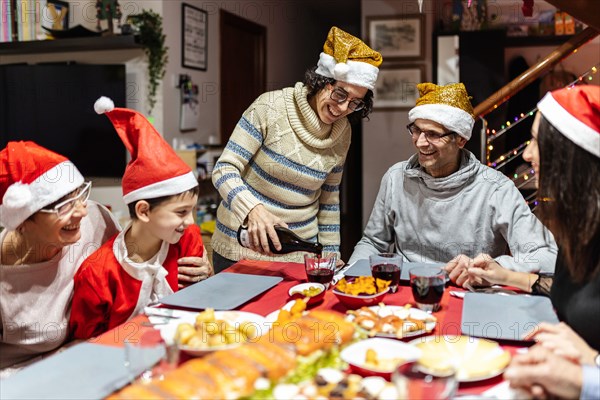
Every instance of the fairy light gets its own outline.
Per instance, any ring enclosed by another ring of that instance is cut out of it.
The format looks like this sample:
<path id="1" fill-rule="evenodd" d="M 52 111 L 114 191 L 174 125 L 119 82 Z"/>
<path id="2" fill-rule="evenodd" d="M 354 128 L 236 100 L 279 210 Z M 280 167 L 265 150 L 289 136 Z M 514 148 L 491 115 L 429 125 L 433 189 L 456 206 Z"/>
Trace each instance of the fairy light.
<path id="1" fill-rule="evenodd" d="M 537 107 L 528 112 L 520 113 L 520 117 L 512 117 L 513 121 L 508 120 L 501 126 L 499 132 L 492 128 L 491 133 L 487 139 L 489 143 L 496 139 L 505 133 L 510 129 L 515 126 L 519 123 L 528 118 L 532 116 L 537 112 Z M 594 79 L 593 75 L 595 75 L 598 71 L 598 65 L 594 65 L 584 73 L 580 75 L 577 79 L 565 86 L 565 88 L 569 89 L 573 87 L 577 84 L 587 79 L 587 81 L 593 81 Z M 495 109 L 499 107 L 497 103 L 493 108 Z M 489 160 L 489 154 L 488 157 Z"/>

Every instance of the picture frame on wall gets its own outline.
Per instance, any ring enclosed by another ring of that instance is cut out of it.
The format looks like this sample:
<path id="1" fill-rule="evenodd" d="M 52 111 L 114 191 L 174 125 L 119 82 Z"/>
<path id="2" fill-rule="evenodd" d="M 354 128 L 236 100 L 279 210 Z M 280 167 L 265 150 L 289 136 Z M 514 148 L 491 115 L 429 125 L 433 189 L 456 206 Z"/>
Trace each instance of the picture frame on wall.
<path id="1" fill-rule="evenodd" d="M 207 71 L 207 55 L 208 13 L 204 10 L 182 2 L 182 44 L 181 48 L 182 54 L 182 67 L 186 68 Z"/>
<path id="2" fill-rule="evenodd" d="M 380 52 L 386 61 L 393 60 L 405 61 L 420 60 L 424 59 L 425 55 L 425 17 L 421 14 L 408 14 L 404 15 L 384 16 L 367 16 L 367 41 L 372 48 Z"/>
<path id="3" fill-rule="evenodd" d="M 374 110 L 385 111 L 407 110 L 414 107 L 419 95 L 417 88 L 417 84 L 421 83 L 425 74 L 425 67 L 422 65 L 388 65 L 382 64 L 374 90 Z"/>

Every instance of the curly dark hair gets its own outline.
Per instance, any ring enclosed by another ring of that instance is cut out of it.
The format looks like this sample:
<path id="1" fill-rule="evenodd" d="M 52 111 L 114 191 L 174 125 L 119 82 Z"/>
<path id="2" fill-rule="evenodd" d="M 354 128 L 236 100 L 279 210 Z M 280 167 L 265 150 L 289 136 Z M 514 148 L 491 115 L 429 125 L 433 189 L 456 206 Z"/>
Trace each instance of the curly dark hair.
<path id="1" fill-rule="evenodd" d="M 577 283 L 598 273 L 600 269 L 600 201 L 600 159 L 577 145 L 563 135 L 542 116 L 538 137 L 540 160 L 539 189 L 538 196 L 548 201 L 541 202 L 537 213 L 543 223 L 550 229 L 559 245 L 571 275 Z"/>
<path id="2" fill-rule="evenodd" d="M 307 97 L 309 100 L 325 88 L 328 83 L 332 85 L 337 82 L 335 79 L 326 77 L 317 73 L 316 72 L 317 67 L 312 68 L 307 70 L 305 74 L 304 83 L 308 89 L 308 93 Z M 365 104 L 364 108 L 358 111 L 353 112 L 347 116 L 350 123 L 353 124 L 358 122 L 364 118 L 368 119 L 368 115 L 372 112 L 373 106 L 373 92 L 369 89 L 363 100 Z"/>

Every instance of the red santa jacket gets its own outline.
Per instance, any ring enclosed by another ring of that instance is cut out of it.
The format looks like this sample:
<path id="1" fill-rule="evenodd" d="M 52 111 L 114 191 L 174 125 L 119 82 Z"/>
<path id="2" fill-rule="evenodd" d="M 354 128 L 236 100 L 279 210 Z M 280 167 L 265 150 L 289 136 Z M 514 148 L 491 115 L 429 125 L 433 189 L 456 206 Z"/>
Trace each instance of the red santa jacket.
<path id="1" fill-rule="evenodd" d="M 132 263 L 122 256 L 124 247 L 123 238 L 127 229 L 112 238 L 93 253 L 83 262 L 74 279 L 74 293 L 69 324 L 70 336 L 75 339 L 87 339 L 105 332 L 125 322 L 142 311 L 148 303 L 178 290 L 178 267 L 177 260 L 182 257 L 193 256 L 201 257 L 203 253 L 203 245 L 198 225 L 190 225 L 185 231 L 178 243 L 170 245 L 165 241 L 153 263 Z"/>

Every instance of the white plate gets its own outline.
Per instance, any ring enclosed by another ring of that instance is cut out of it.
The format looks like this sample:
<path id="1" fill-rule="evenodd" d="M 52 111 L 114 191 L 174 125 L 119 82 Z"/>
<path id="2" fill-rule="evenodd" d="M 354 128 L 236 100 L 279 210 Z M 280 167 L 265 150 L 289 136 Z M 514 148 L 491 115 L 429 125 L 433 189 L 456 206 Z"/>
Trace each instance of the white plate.
<path id="1" fill-rule="evenodd" d="M 373 349 L 381 359 L 392 359 L 397 358 L 402 360 L 401 364 L 417 360 L 421 355 L 421 351 L 414 346 L 400 341 L 383 338 L 372 338 L 360 341 L 346 347 L 340 354 L 340 358 L 347 363 L 369 371 L 387 373 L 393 372 L 393 369 L 375 369 L 365 364 L 366 353 L 368 349 Z"/>
<path id="2" fill-rule="evenodd" d="M 270 328 L 271 324 L 266 323 L 265 318 L 257 314 L 243 311 L 215 311 L 215 319 L 220 320 L 225 320 L 234 325 L 246 322 L 250 322 L 254 324 L 257 330 L 257 335 L 261 336 L 267 332 Z M 178 326 L 183 323 L 189 323 L 193 325 L 199 312 L 194 312 L 178 310 L 172 310 L 172 317 L 178 317 L 170 319 L 163 325 L 156 325 L 155 328 L 159 330 L 164 341 L 168 344 L 172 344 Z M 191 355 L 200 356 L 218 350 L 233 348 L 239 346 L 241 343 L 222 345 L 203 349 L 197 349 L 182 345 L 180 349 Z M 151 321 L 155 317 L 150 317 Z"/>
<path id="3" fill-rule="evenodd" d="M 452 363 L 458 366 L 457 382 L 475 382 L 485 380 L 502 374 L 510 360 L 510 356 L 507 351 L 502 349 L 496 342 L 478 338 L 464 336 L 460 337 L 466 344 L 459 344 L 459 336 L 443 336 L 433 335 L 412 340 L 409 344 L 413 345 L 423 352 L 423 357 L 426 357 L 426 352 L 430 351 L 434 354 L 433 358 L 438 357 L 442 357 L 443 362 L 450 358 Z M 487 362 L 492 364 L 486 372 L 486 370 L 474 376 L 470 376 L 468 371 L 461 370 L 462 365 L 474 365 L 478 366 L 485 365 Z M 421 349 L 418 345 L 432 341 L 436 341 L 435 348 L 427 349 Z M 476 349 L 480 346 L 489 347 L 489 351 L 476 353 Z M 500 367 L 496 366 L 500 362 Z"/>
<path id="4" fill-rule="evenodd" d="M 368 307 L 381 317 L 392 315 L 395 315 L 403 319 L 407 318 L 409 316 L 414 319 L 425 320 L 432 317 L 430 314 L 417 308 L 411 307 L 409 310 L 402 306 L 386 305 L 382 306 L 375 306 Z M 413 337 L 425 334 L 431 332 L 435 327 L 437 323 L 436 321 L 428 321 L 425 325 L 426 329 L 419 330 L 403 333 L 402 338 Z M 395 334 L 387 333 L 377 333 L 373 336 L 385 338 L 398 338 Z M 355 316 L 349 315 L 349 320 L 353 320 Z M 359 326 L 360 329 L 368 330 Z"/>

